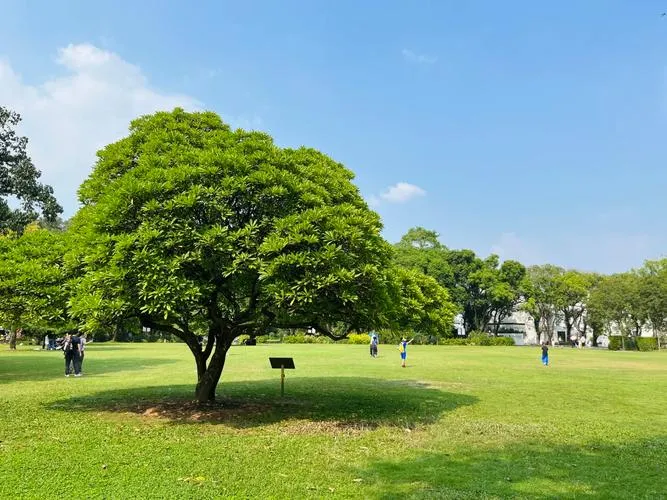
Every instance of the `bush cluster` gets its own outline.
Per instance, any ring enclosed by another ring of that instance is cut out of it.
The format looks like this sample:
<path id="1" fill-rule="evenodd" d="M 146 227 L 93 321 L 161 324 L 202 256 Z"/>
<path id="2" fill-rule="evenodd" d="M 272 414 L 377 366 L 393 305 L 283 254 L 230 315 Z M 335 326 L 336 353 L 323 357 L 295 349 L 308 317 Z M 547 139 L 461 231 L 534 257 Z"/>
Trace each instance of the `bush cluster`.
<path id="1" fill-rule="evenodd" d="M 482 332 L 472 332 L 468 337 L 462 338 L 440 339 L 439 344 L 442 345 L 465 345 L 488 346 L 514 346 L 515 344 L 513 339 L 509 337 L 494 337 Z"/>
<path id="2" fill-rule="evenodd" d="M 625 346 L 625 350 L 651 351 L 659 349 L 658 348 L 657 338 L 653 337 L 625 337 L 623 340 L 621 336 L 610 336 L 609 341 L 608 350 L 623 350 L 623 343 Z"/>
<path id="3" fill-rule="evenodd" d="M 298 333 L 290 335 L 285 335 L 282 340 L 283 343 L 292 344 L 320 344 L 331 343 L 332 341 L 326 337 L 320 336 L 307 335 L 302 333 Z M 260 341 L 258 336 L 258 342 Z"/>
<path id="4" fill-rule="evenodd" d="M 347 339 L 347 343 L 350 344 L 362 345 L 369 344 L 370 342 L 370 338 L 368 334 L 350 334 Z"/>

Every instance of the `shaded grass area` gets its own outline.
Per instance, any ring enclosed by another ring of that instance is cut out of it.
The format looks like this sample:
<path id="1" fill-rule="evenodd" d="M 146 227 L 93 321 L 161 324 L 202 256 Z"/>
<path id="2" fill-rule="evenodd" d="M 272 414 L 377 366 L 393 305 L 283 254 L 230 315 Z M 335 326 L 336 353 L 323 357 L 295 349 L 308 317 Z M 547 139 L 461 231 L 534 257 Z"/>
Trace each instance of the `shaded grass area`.
<path id="1" fill-rule="evenodd" d="M 248 382 L 232 382 L 225 385 L 225 395 L 212 405 L 199 405 L 192 401 L 192 386 L 164 386 L 108 391 L 56 401 L 48 405 L 48 409 L 55 409 L 67 412 L 96 411 L 131 413 L 164 419 L 181 424 L 205 422 L 241 428 L 268 425 L 293 419 L 315 422 L 334 422 L 342 429 L 374 429 L 381 426 L 412 428 L 438 421 L 444 412 L 454 410 L 460 406 L 472 404 L 478 399 L 473 396 L 446 392 L 409 381 L 387 381 L 356 377 L 314 377 L 290 379 L 287 397 L 277 397 L 277 380 L 263 380 Z"/>
<path id="2" fill-rule="evenodd" d="M 410 346 L 407 369 L 400 368 L 397 350 L 380 345 L 380 358 L 371 360 L 364 345 L 280 345 L 232 348 L 219 390 L 219 404 L 203 408 L 193 404 L 194 364 L 185 346 L 176 344 L 90 345 L 82 379 L 63 378 L 62 353 L 25 350 L 0 353 L 0 497 L 8 498 L 508 498 L 667 498 L 667 412 L 667 353 L 631 353 L 554 349 L 550 368 L 540 366 L 538 349 Z M 285 398 L 280 398 L 279 371 L 269 369 L 268 356 L 293 356 L 298 369 L 287 373 Z"/>

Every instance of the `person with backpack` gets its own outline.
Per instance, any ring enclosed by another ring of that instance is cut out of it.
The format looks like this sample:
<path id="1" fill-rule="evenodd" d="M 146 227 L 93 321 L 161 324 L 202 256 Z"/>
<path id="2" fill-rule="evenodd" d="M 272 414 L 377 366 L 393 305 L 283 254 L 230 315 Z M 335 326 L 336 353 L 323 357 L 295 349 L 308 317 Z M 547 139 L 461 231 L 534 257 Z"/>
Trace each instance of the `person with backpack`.
<path id="1" fill-rule="evenodd" d="M 75 377 L 81 377 L 81 343 L 78 335 L 66 334 L 63 345 L 63 349 L 65 358 L 65 376 L 68 378 L 73 370 Z"/>

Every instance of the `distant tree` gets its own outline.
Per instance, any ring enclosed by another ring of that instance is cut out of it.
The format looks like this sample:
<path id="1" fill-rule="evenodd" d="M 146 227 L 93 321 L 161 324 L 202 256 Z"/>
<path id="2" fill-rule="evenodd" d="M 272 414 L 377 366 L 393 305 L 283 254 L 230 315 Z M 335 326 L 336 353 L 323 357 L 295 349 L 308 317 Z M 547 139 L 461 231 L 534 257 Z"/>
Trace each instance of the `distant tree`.
<path id="1" fill-rule="evenodd" d="M 527 278 L 524 282 L 524 294 L 525 300 L 521 306 L 533 319 L 538 339 L 538 342 L 552 342 L 555 331 L 555 326 L 561 315 L 558 299 L 558 281 L 564 272 L 562 268 L 548 264 L 540 266 L 532 266 L 527 269 Z"/>
<path id="2" fill-rule="evenodd" d="M 566 338 L 569 340 L 572 334 L 573 327 L 582 321 L 585 316 L 588 298 L 592 285 L 592 276 L 588 274 L 573 270 L 568 270 L 556 276 L 555 302 L 563 318 L 566 329 Z"/>
<path id="3" fill-rule="evenodd" d="M 647 261 L 642 268 L 638 271 L 641 300 L 644 307 L 646 318 L 650 323 L 654 335 L 657 339 L 658 347 L 661 348 L 661 336 L 667 329 L 667 259 L 653 261 Z"/>
<path id="4" fill-rule="evenodd" d="M 494 326 L 493 333 L 498 336 L 500 327 L 503 321 L 514 313 L 523 298 L 524 287 L 524 281 L 526 277 L 526 268 L 521 263 L 512 260 L 508 260 L 503 262 L 497 272 L 497 276 L 496 283 L 492 286 L 490 290 L 492 313 L 492 322 Z"/>
<path id="5" fill-rule="evenodd" d="M 395 246 L 395 260 L 397 264 L 405 268 L 417 270 L 424 274 L 433 278 L 442 285 L 450 284 L 452 276 L 452 271 L 447 259 L 448 249 L 438 241 L 439 235 L 435 232 L 418 226 L 409 230 Z"/>
<path id="6" fill-rule="evenodd" d="M 0 105 L 0 232 L 5 234 L 9 231 L 20 234 L 26 226 L 37 219 L 41 215 L 46 221 L 54 221 L 62 211 L 55 198 L 51 187 L 37 182 L 42 173 L 35 168 L 26 151 L 28 139 L 17 134 L 15 130 L 21 119 L 20 115 Z M 9 197 L 13 197 L 18 200 L 19 208 L 11 209 L 9 202 Z"/>
<path id="7" fill-rule="evenodd" d="M 457 307 L 451 302 L 447 290 L 438 284 L 435 279 L 418 271 L 404 268 L 396 267 L 394 271 L 399 287 L 398 293 L 397 308 L 393 315 L 393 326 L 400 330 L 411 330 L 415 332 L 435 337 L 448 337 L 452 336 L 454 318 L 457 312 Z"/>
<path id="8" fill-rule="evenodd" d="M 609 334 L 620 333 L 623 350 L 625 348 L 625 339 L 630 336 L 639 336 L 648 320 L 647 309 L 641 294 L 641 278 L 637 273 L 628 272 L 605 276 L 593 290 L 589 299 L 588 307 L 598 322 L 602 323 Z"/>
<path id="9" fill-rule="evenodd" d="M 443 285 L 450 291 L 453 301 L 462 308 L 465 331 L 487 331 L 492 320 L 494 324 L 493 332 L 497 335 L 501 321 L 510 316 L 522 297 L 522 283 L 525 273 L 525 266 L 515 261 L 505 261 L 501 266 L 498 256 L 492 255 L 485 259 L 481 259 L 472 250 L 452 250 L 447 253 L 447 260 L 451 269 L 451 273 Z"/>
<path id="10" fill-rule="evenodd" d="M 91 330 L 98 324 L 112 324 L 120 318 L 137 317 L 144 326 L 174 335 L 185 342 L 195 358 L 198 380 L 195 392 L 197 401 L 213 401 L 229 347 L 238 335 L 257 336 L 272 328 L 316 328 L 317 332 L 338 340 L 350 332 L 388 325 L 392 319 L 396 279 L 390 276 L 392 248 L 382 239 L 380 217 L 369 209 L 352 181 L 354 174 L 315 149 L 286 149 L 276 146 L 267 134 L 231 129 L 212 113 L 188 113 L 178 109 L 170 113 L 158 113 L 132 121 L 129 136 L 100 150 L 95 168 L 78 192 L 82 206 L 69 227 L 77 236 L 75 261 L 83 263 L 84 275 L 77 283 L 77 293 L 72 302 L 73 313 Z"/>
<path id="11" fill-rule="evenodd" d="M 17 332 L 23 328 L 34 327 L 65 328 L 72 325 L 67 312 L 67 303 L 69 296 L 64 260 L 67 247 L 66 236 L 62 233 L 39 229 L 36 223 L 27 226 L 23 235 L 19 237 L 0 236 L 0 324 L 9 329 L 10 335 L 10 349 L 15 349 Z"/>
<path id="12" fill-rule="evenodd" d="M 478 257 L 472 250 L 452 250 L 447 253 L 447 261 L 451 269 L 451 273 L 443 283 L 449 292 L 452 299 L 460 308 L 462 312 L 465 331 L 470 332 L 479 328 L 479 324 L 484 322 L 484 318 L 488 319 L 488 315 L 483 311 L 479 311 L 479 300 L 481 296 L 480 287 L 483 283 L 485 276 L 482 271 L 485 265 L 483 260 Z"/>

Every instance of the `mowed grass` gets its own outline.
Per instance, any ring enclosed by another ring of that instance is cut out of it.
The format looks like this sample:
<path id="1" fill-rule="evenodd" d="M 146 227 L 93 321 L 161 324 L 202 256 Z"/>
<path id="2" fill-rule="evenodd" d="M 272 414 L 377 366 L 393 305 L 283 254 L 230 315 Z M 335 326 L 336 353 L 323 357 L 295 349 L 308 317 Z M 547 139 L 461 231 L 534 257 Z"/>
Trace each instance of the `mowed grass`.
<path id="1" fill-rule="evenodd" d="M 193 359 L 183 344 L 90 344 L 81 378 L 64 378 L 62 353 L 22 349 L 15 353 L 0 350 L 0 496 L 4 498 L 419 498 L 667 498 L 667 353 L 633 353 L 552 348 L 550 368 L 541 367 L 538 348 L 410 346 L 407 368 L 402 369 L 396 347 L 380 345 L 380 357 L 372 360 L 365 345 L 266 345 L 232 348 L 218 392 L 222 406 L 199 408 L 190 403 L 195 379 Z M 298 369 L 287 372 L 285 398 L 280 398 L 279 371 L 269 369 L 268 356 L 293 356 Z"/>

